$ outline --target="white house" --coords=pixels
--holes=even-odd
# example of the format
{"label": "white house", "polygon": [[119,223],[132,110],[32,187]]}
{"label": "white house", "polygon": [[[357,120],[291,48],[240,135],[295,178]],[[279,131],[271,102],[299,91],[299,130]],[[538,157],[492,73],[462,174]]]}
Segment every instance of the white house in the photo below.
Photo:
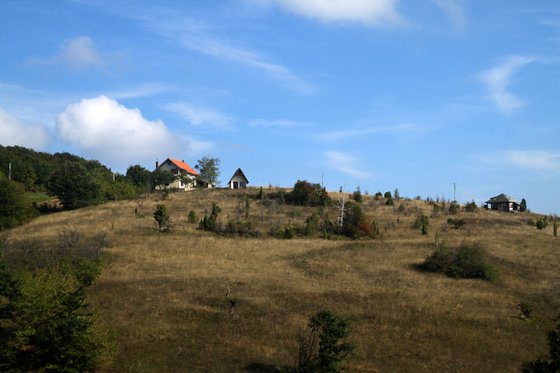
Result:
{"label": "white house", "polygon": [[183,190],[190,189],[196,186],[196,178],[199,174],[192,168],[182,160],[182,161],[170,158],[168,158],[159,165],[159,161],[156,161],[156,167],[155,171],[164,171],[172,173],[175,177],[175,180],[169,184],[168,188]]}
{"label": "white house", "polygon": [[245,188],[249,182],[243,172],[240,168],[238,168],[233,175],[228,183],[228,188],[232,189],[236,189]]}

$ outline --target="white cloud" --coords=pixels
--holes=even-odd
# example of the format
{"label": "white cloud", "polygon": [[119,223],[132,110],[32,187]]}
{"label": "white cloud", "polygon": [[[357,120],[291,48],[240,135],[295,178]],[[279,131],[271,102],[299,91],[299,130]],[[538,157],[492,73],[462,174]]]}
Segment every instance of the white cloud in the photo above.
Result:
{"label": "white cloud", "polygon": [[372,173],[362,170],[360,166],[360,160],[352,155],[334,151],[328,151],[324,153],[328,167],[351,176],[352,177],[363,180],[370,178],[374,175]]}
{"label": "white cloud", "polygon": [[164,109],[179,115],[182,118],[189,123],[196,126],[211,127],[222,129],[228,129],[231,125],[231,119],[226,115],[218,111],[184,102],[179,102],[175,103],[171,103],[163,106]]}
{"label": "white cloud", "polygon": [[81,36],[79,37],[67,40],[60,48],[60,53],[52,57],[44,58],[33,58],[28,60],[29,64],[46,65],[65,65],[74,70],[81,70],[93,67],[101,67],[104,63],[102,58],[95,48],[93,41],[88,36]]}
{"label": "white cloud", "polygon": [[420,126],[415,124],[401,124],[399,125],[367,127],[356,127],[347,129],[323,132],[315,135],[314,138],[317,140],[327,142],[334,142],[355,137],[361,137],[369,135],[385,133],[408,134],[420,132],[428,130],[429,128],[424,126]]}
{"label": "white cloud", "polygon": [[122,90],[108,92],[104,95],[118,99],[128,99],[133,98],[146,97],[155,95],[166,92],[173,88],[168,84],[160,83],[146,83],[134,87]]}
{"label": "white cloud", "polygon": [[272,119],[274,120],[266,119],[256,119],[249,122],[249,126],[254,128],[258,127],[265,128],[269,128],[278,127],[282,128],[293,127],[297,127],[309,125],[309,123],[297,121],[280,119]]}
{"label": "white cloud", "polygon": [[47,147],[51,140],[51,137],[45,126],[41,125],[31,125],[22,123],[0,108],[0,144],[6,146],[16,145],[36,149],[43,150]]}
{"label": "white cloud", "polygon": [[463,29],[467,23],[467,19],[465,15],[462,7],[458,4],[456,0],[432,0],[432,2],[442,10],[451,20],[457,29]]}
{"label": "white cloud", "polygon": [[299,15],[310,18],[317,19],[323,22],[352,22],[370,25],[399,24],[402,21],[396,9],[397,0],[292,0],[265,0],[265,2],[271,2],[286,10]]}
{"label": "white cloud", "polygon": [[560,171],[560,153],[558,152],[538,151],[540,150],[532,151],[511,150],[504,153],[504,157],[507,162],[516,167],[536,171]]}
{"label": "white cloud", "polygon": [[560,172],[560,152],[556,152],[541,150],[509,150],[505,151],[501,151],[487,156],[481,157],[482,161],[488,164],[501,166],[506,165],[531,171],[546,172]]}
{"label": "white cloud", "polygon": [[507,112],[516,109],[522,105],[522,101],[515,95],[508,91],[508,87],[514,74],[523,67],[531,63],[536,61],[536,59],[532,57],[515,55],[507,58],[500,64],[484,72],[480,75],[481,79],[486,85],[491,99],[495,104],[499,110]]}
{"label": "white cloud", "polygon": [[121,170],[132,164],[150,164],[160,155],[169,156],[173,155],[178,156],[185,153],[192,154],[208,148],[211,144],[188,138],[183,138],[170,132],[162,121],[151,121],[144,118],[140,110],[127,108],[116,101],[105,96],[100,96],[95,98],[85,99],[70,105],[58,117],[57,121],[60,137],[88,155]]}

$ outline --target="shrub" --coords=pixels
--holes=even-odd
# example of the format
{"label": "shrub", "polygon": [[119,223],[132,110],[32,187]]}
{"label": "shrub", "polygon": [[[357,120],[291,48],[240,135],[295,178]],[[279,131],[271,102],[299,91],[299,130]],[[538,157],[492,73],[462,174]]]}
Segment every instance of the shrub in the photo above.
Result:
{"label": "shrub", "polygon": [[87,306],[85,290],[94,283],[100,272],[102,262],[98,260],[93,261],[82,258],[74,262],[65,259],[49,268],[35,268],[31,270],[22,268],[14,269],[14,265],[6,266],[2,257],[0,264],[0,322],[2,329],[0,336],[0,371],[18,372],[23,371],[35,371],[70,372],[93,371],[106,343],[103,336],[93,331],[94,318]]}
{"label": "shrub", "polygon": [[162,204],[158,204],[154,213],[154,219],[155,219],[159,229],[162,232],[167,232],[171,229],[172,225],[172,221],[171,218],[168,213],[167,208],[166,206]]}
{"label": "shrub", "polygon": [[377,192],[376,192],[374,196],[374,200],[378,201],[381,200],[382,196],[383,198],[383,194],[379,191]]}
{"label": "shrub", "polygon": [[545,229],[548,225],[548,221],[545,216],[545,218],[538,218],[536,222],[536,228],[539,230]]}
{"label": "shrub", "polygon": [[447,223],[453,225],[455,229],[459,229],[463,227],[465,223],[465,220],[456,218],[458,219],[449,218],[448,220],[447,218]]}
{"label": "shrub", "polygon": [[24,189],[17,183],[4,178],[0,174],[0,231],[7,228],[10,228],[23,223],[29,218],[29,206],[25,198]]}
{"label": "shrub", "polygon": [[341,339],[347,338],[350,334],[348,321],[339,318],[327,309],[319,312],[310,318],[308,326],[310,331],[306,337],[299,337],[299,345],[298,366],[296,370],[299,373],[310,373],[314,372],[327,373],[335,373],[341,371],[339,364],[342,360],[348,356],[354,347],[349,343],[341,342]]}
{"label": "shrub", "polygon": [[398,208],[397,211],[403,213],[401,212],[405,212],[406,209],[404,204],[401,203]]}
{"label": "shrub", "polygon": [[197,222],[198,220],[198,219],[194,210],[190,210],[187,218],[189,223],[193,224]]}
{"label": "shrub", "polygon": [[390,206],[394,206],[395,203],[394,202],[393,198],[388,198],[385,203],[386,205]]}
{"label": "shrub", "polygon": [[549,345],[549,356],[532,361],[524,363],[522,367],[522,373],[555,373],[560,372],[560,321],[553,330],[548,333],[547,337]]}
{"label": "shrub", "polygon": [[486,252],[480,246],[462,246],[457,249],[450,249],[441,245],[422,263],[422,268],[428,271],[443,273],[450,277],[459,278],[477,278],[489,281],[493,281],[497,279],[498,275],[497,271],[488,261]]}
{"label": "shrub", "polygon": [[298,180],[295,184],[293,190],[286,195],[286,202],[294,205],[303,206],[324,206],[331,200],[325,188],[323,188],[318,184],[312,184],[307,181],[303,180]]}
{"label": "shrub", "polygon": [[554,220],[553,225],[553,234],[556,238],[557,235],[558,225],[556,220]]}
{"label": "shrub", "polygon": [[458,202],[456,201],[452,201],[449,205],[449,212],[454,215],[455,214],[459,212],[460,208],[460,206]]}
{"label": "shrub", "polygon": [[475,201],[474,200],[465,204],[464,209],[467,212],[476,212],[478,208],[478,207]]}
{"label": "shrub", "polygon": [[520,314],[521,318],[525,319],[531,317],[531,316],[533,313],[533,308],[531,304],[525,302],[521,302],[519,305]]}
{"label": "shrub", "polygon": [[397,187],[394,191],[393,195],[394,199],[398,201],[399,199],[400,201],[400,194],[398,189]]}
{"label": "shrub", "polygon": [[363,200],[363,199],[359,185],[354,192],[352,196],[355,202],[361,203]]}
{"label": "shrub", "polygon": [[422,234],[424,235],[428,233],[429,220],[428,216],[427,216],[423,214],[418,214],[414,223],[413,226],[414,229],[420,229]]}
{"label": "shrub", "polygon": [[342,232],[339,232],[342,234],[352,238],[357,238],[360,233],[359,226],[363,221],[364,217],[363,211],[359,205],[354,203],[348,203],[346,209],[344,213],[344,219],[342,227]]}

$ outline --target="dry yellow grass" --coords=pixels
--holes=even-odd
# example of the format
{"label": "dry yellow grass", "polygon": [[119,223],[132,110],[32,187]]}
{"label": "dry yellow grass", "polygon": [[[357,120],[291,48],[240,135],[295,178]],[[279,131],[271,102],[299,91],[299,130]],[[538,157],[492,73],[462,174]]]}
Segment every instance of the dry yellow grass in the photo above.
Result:
{"label": "dry yellow grass", "polygon": [[[92,302],[98,313],[115,332],[118,346],[114,361],[107,371],[132,372],[172,371],[210,372],[274,371],[275,366],[293,366],[297,355],[296,333],[305,328],[309,317],[324,307],[351,320],[351,338],[356,350],[344,363],[349,372],[476,372],[517,371],[522,363],[546,351],[545,331],[551,327],[550,318],[560,311],[560,239],[553,237],[551,228],[541,231],[526,224],[527,214],[509,214],[486,211],[459,214],[466,222],[465,229],[442,231],[447,215],[431,217],[429,234],[424,236],[410,228],[418,209],[431,215],[431,207],[422,201],[405,200],[408,213],[399,213],[392,207],[378,205],[369,197],[362,203],[367,216],[381,224],[382,237],[372,240],[327,240],[316,237],[285,240],[270,238],[228,238],[197,230],[195,225],[187,223],[187,214],[192,208],[200,218],[215,200],[222,207],[222,220],[236,219],[238,205],[243,204],[243,191],[199,190],[172,195],[165,202],[176,225],[170,234],[161,234],[155,228],[152,214],[158,201],[152,196],[139,202],[125,201],[42,217],[9,233],[13,239],[51,239],[67,224],[85,233],[108,232],[112,245],[104,272],[92,292]],[[415,269],[433,249],[436,237],[452,247],[465,241],[481,243],[493,257],[502,279],[494,284],[478,280],[455,280],[436,274],[423,273]],[[266,207],[252,199],[249,220],[264,233],[273,226],[300,225],[316,209],[281,205]],[[535,316],[528,320],[518,318],[518,304],[523,301],[534,304]],[[238,300],[231,313],[230,298]],[[335,209],[325,209],[333,220]]]}

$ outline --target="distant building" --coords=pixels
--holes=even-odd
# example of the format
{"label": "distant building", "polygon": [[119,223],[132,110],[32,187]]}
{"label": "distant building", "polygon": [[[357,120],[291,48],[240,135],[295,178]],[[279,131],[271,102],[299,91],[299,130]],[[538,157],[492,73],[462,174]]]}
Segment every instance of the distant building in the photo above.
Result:
{"label": "distant building", "polygon": [[247,184],[249,184],[248,180],[241,169],[239,168],[238,168],[233,175],[228,183],[228,188],[231,189],[235,189],[246,188]]}
{"label": "distant building", "polygon": [[489,200],[485,202],[485,208],[493,210],[509,212],[520,212],[520,204],[508,195],[502,193],[500,195],[493,197]]}
{"label": "distant building", "polygon": [[155,171],[164,171],[172,173],[175,177],[175,179],[168,187],[172,189],[176,189],[183,190],[190,189],[196,186],[196,178],[199,174],[192,168],[182,160],[182,161],[170,158],[167,159],[159,165],[159,161],[156,161],[156,167]]}

